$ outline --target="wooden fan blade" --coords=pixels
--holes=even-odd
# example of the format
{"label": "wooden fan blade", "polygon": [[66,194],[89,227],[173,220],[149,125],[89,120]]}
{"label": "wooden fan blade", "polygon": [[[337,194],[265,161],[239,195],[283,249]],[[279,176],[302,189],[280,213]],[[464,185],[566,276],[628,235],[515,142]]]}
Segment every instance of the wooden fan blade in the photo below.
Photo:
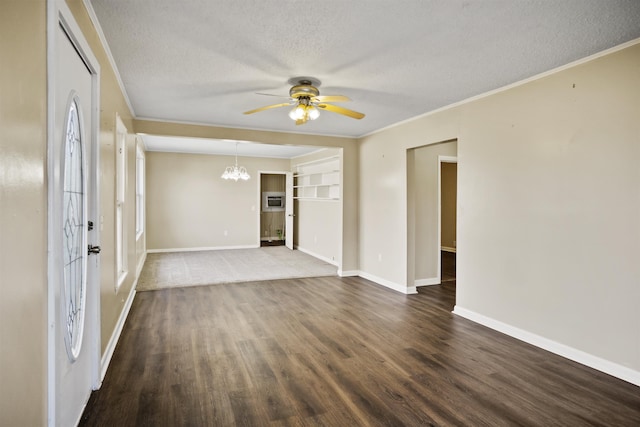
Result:
{"label": "wooden fan blade", "polygon": [[341,107],[329,104],[318,104],[317,107],[323,109],[337,113],[356,119],[361,119],[366,116],[361,113]]}
{"label": "wooden fan blade", "polygon": [[251,114],[270,109],[275,108],[292,105],[292,103],[288,102],[287,103],[283,103],[266,106],[244,112],[243,114]]}
{"label": "wooden fan blade", "polygon": [[331,96],[320,96],[312,97],[311,100],[315,102],[346,102],[351,101],[351,99],[345,96],[339,95],[335,95]]}

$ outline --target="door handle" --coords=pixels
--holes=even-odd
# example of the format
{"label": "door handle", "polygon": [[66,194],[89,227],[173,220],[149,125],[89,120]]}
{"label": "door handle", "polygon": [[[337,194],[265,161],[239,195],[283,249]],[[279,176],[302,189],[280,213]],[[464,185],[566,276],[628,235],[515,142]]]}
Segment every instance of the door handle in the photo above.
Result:
{"label": "door handle", "polygon": [[294,217],[295,217],[295,214],[290,214],[287,216]]}
{"label": "door handle", "polygon": [[94,254],[99,254],[101,250],[100,246],[98,246],[88,245],[88,253],[89,255]]}

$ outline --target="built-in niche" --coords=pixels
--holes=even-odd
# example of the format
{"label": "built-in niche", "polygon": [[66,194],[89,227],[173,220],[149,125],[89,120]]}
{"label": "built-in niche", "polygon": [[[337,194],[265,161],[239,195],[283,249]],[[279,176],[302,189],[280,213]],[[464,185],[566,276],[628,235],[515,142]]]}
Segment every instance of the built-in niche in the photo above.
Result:
{"label": "built-in niche", "polygon": [[[260,177],[261,205],[260,206],[260,236],[261,246],[279,245],[283,245],[286,231],[285,228],[285,210],[283,204],[282,209],[274,208],[274,196],[280,194],[284,195],[286,188],[286,178],[285,174],[274,174],[262,173]],[[268,205],[271,200],[271,206]]]}

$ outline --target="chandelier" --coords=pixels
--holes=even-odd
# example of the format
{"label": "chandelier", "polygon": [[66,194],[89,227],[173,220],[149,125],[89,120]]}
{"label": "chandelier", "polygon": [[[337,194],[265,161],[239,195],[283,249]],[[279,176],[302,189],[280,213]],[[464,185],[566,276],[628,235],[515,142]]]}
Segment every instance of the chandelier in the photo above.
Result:
{"label": "chandelier", "polygon": [[235,165],[233,166],[228,166],[225,170],[221,176],[221,178],[227,180],[231,179],[237,182],[240,179],[245,181],[251,178],[245,167],[238,167],[237,151],[238,143],[236,140],[236,144]]}

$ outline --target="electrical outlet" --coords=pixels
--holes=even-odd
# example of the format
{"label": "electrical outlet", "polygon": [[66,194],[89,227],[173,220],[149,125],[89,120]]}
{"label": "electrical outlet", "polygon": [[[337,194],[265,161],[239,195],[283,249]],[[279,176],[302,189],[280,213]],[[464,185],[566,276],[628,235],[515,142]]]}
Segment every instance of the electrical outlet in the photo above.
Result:
{"label": "electrical outlet", "polygon": [[224,236],[228,236],[228,230],[224,230]]}
{"label": "electrical outlet", "polygon": [[382,260],[382,255],[380,252],[378,255],[378,261],[381,262]]}

